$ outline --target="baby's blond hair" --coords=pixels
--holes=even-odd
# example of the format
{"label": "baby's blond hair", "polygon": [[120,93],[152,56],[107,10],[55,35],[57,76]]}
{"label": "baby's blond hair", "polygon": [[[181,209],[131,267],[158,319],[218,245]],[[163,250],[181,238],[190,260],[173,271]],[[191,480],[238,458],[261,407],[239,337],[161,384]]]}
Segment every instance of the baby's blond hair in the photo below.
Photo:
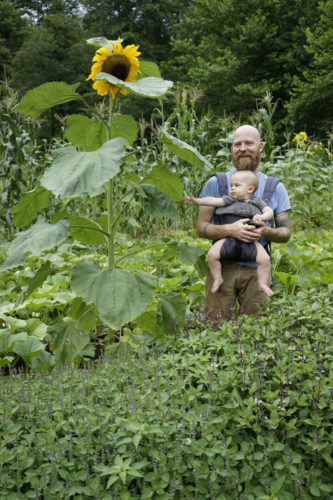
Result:
{"label": "baby's blond hair", "polygon": [[257,189],[259,184],[257,176],[255,173],[249,170],[246,170],[242,171],[238,171],[233,174],[231,178],[232,179],[238,178],[238,180],[242,182],[246,182],[248,187],[254,186],[254,191],[258,190]]}

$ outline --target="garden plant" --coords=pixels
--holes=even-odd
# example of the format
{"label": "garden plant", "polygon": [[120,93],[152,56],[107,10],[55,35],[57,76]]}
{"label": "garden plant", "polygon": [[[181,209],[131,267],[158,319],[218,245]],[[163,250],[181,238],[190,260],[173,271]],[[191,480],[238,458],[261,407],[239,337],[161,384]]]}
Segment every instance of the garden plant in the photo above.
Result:
{"label": "garden plant", "polygon": [[[195,105],[201,94],[195,89],[188,90],[162,78],[156,64],[142,60],[138,45],[123,46],[121,39],[92,38],[87,41],[96,49],[88,81],[93,80],[93,91],[79,93],[79,85],[51,81],[29,91],[20,101],[4,84],[0,109],[2,120],[0,186],[1,203],[0,290],[0,494],[2,498],[75,499],[195,499],[286,500],[318,498],[328,500],[333,496],[332,420],[333,414],[332,367],[333,295],[332,176],[332,141],[309,138],[306,132],[287,132],[284,144],[276,144],[274,117],[277,105],[266,93],[250,121],[260,129],[265,143],[260,170],[283,180],[291,200],[292,239],[286,244],[272,244],[274,296],[258,319],[237,316],[231,321],[216,324],[205,319],[203,304],[206,254],[211,242],[195,237],[196,208],[183,205],[183,192],[198,194],[212,172],[229,170],[232,131],[238,123],[228,118],[214,121],[212,113],[198,116]],[[73,101],[81,112],[60,118],[64,134],[48,142],[37,138],[43,112]],[[122,113],[122,103],[129,99],[157,101],[149,123]],[[166,112],[165,103],[174,97],[173,110]]]}

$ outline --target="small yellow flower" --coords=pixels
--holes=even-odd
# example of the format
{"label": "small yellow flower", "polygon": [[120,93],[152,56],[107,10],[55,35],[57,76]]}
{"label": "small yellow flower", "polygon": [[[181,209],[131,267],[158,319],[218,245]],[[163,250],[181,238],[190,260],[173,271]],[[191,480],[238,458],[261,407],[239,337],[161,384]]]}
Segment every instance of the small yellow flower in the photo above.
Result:
{"label": "small yellow flower", "polygon": [[304,143],[306,141],[308,137],[306,132],[304,131],[299,132],[301,133],[296,134],[296,135],[293,140],[299,144]]}
{"label": "small yellow flower", "polygon": [[139,62],[138,57],[141,53],[137,50],[139,46],[131,45],[124,47],[122,45],[119,36],[117,44],[116,44],[109,40],[110,48],[101,47],[97,50],[93,59],[94,64],[91,69],[91,73],[87,79],[87,80],[92,79],[94,82],[93,87],[101,96],[106,95],[109,90],[114,100],[119,89],[123,95],[127,95],[128,91],[117,86],[102,80],[96,80],[96,76],[102,72],[112,75],[123,81],[128,81],[132,82],[136,80],[139,69]]}
{"label": "small yellow flower", "polygon": [[328,159],[331,161],[333,161],[333,154],[332,153],[328,153]]}

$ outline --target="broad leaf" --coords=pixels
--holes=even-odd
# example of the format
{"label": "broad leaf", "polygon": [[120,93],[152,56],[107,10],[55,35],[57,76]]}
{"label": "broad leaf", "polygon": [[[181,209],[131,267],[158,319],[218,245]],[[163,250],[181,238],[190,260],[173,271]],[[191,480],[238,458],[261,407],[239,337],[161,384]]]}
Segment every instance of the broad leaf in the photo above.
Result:
{"label": "broad leaf", "polygon": [[44,262],[33,277],[29,279],[27,288],[24,292],[20,294],[15,304],[17,308],[24,300],[25,300],[38,288],[42,285],[45,280],[50,274],[52,270],[52,265],[49,261]]}
{"label": "broad leaf", "polygon": [[96,75],[96,80],[102,80],[115,85],[126,90],[142,96],[153,98],[157,98],[161,97],[172,87],[173,83],[172,81],[161,79],[163,78],[149,77],[140,79],[134,82],[125,82],[119,79],[114,76],[107,73],[102,72]]}
{"label": "broad leaf", "polygon": [[176,252],[177,256],[181,262],[186,263],[196,264],[201,255],[206,254],[206,250],[205,250],[201,248],[188,245],[184,243],[178,243],[177,246]]}
{"label": "broad leaf", "polygon": [[[104,47],[111,51],[112,53],[112,45],[108,42],[111,42],[109,40],[103,37],[94,37],[87,40],[86,41],[88,44],[93,46],[100,47]],[[119,40],[111,40],[116,46]],[[120,38],[121,43],[124,40]]]}
{"label": "broad leaf", "polygon": [[125,153],[126,140],[119,138],[105,142],[98,150],[91,152],[78,152],[74,146],[66,147],[58,151],[52,166],[43,174],[41,182],[44,187],[52,192],[57,196],[69,199],[86,195],[93,197],[101,193],[105,183],[119,173],[121,161]]}
{"label": "broad leaf", "polygon": [[68,312],[68,314],[71,318],[76,320],[76,327],[81,330],[85,332],[89,332],[90,331],[95,330],[98,319],[96,315],[95,310],[92,306],[88,306],[81,298],[77,297],[73,302]]}
{"label": "broad leaf", "polygon": [[118,137],[122,137],[128,141],[129,145],[133,144],[137,138],[138,132],[138,128],[137,123],[132,116],[128,115],[118,115],[114,117],[112,125],[112,130],[111,134],[113,139]]}
{"label": "broad leaf", "polygon": [[45,349],[45,345],[41,342],[35,337],[31,336],[21,342],[17,342],[13,348],[13,351],[21,357],[26,361],[28,361],[35,357],[37,357],[40,351]]}
{"label": "broad leaf", "polygon": [[200,168],[203,167],[207,167],[213,171],[213,167],[208,160],[204,157],[194,148],[188,144],[170,135],[165,129],[161,129],[162,137],[160,141],[167,145],[168,150],[174,153],[181,159],[186,161],[192,165],[194,165]]}
{"label": "broad leaf", "polygon": [[143,61],[140,60],[140,64],[139,68],[140,72],[138,78],[138,79],[148,77],[154,77],[161,78],[161,74],[159,68],[157,64],[153,62]]}
{"label": "broad leaf", "polygon": [[19,228],[21,228],[28,225],[40,211],[48,207],[51,194],[52,193],[41,186],[39,186],[32,191],[24,192],[18,204],[13,207],[12,210],[14,224]]}
{"label": "broad leaf", "polygon": [[[69,216],[70,224],[70,233],[73,238],[80,242],[84,244],[91,245],[97,245],[105,243],[106,241],[104,234],[100,230],[99,225],[87,218],[78,216]],[[76,226],[82,226],[80,227],[74,227]],[[93,229],[89,229],[90,226]]]}
{"label": "broad leaf", "polygon": [[170,171],[162,165],[155,165],[152,170],[142,181],[142,183],[147,184],[153,185],[161,191],[169,196],[175,201],[183,201],[183,185],[178,176]]}
{"label": "broad leaf", "polygon": [[27,331],[28,335],[30,335],[36,337],[43,340],[47,333],[47,325],[37,318],[29,318],[31,319],[27,319]]}
{"label": "broad leaf", "polygon": [[94,151],[102,146],[107,140],[107,135],[105,127],[101,122],[94,120],[82,115],[75,114],[68,117],[67,126],[65,133],[65,137],[73,144],[78,146],[88,152]]}
{"label": "broad leaf", "polygon": [[163,331],[169,334],[179,333],[185,321],[186,303],[182,296],[179,293],[171,292],[168,293],[163,295],[159,295],[159,299],[157,313],[157,318],[159,326],[163,329]]}
{"label": "broad leaf", "polygon": [[54,352],[56,361],[64,365],[71,365],[75,358],[90,341],[89,332],[83,332],[76,327],[76,322],[68,318],[64,320],[60,320],[49,328],[49,332],[52,338],[51,344],[51,348]]}
{"label": "broad leaf", "polygon": [[72,288],[76,295],[83,298],[88,303],[93,303],[100,314],[100,319],[112,328],[117,328],[131,321],[144,312],[151,303],[153,299],[155,282],[155,278],[149,274],[141,271],[134,275],[126,269],[112,268],[102,270],[96,263],[88,262],[84,262],[78,264],[74,269],[72,275]]}
{"label": "broad leaf", "polygon": [[26,95],[22,99],[17,106],[15,106],[14,110],[37,118],[42,113],[49,108],[75,100],[81,100],[82,98],[75,92],[79,85],[79,83],[70,85],[64,82],[48,82],[28,91]]}
{"label": "broad leaf", "polygon": [[28,253],[35,256],[39,256],[44,251],[56,247],[66,239],[69,235],[68,226],[69,222],[66,220],[60,220],[56,225],[49,224],[42,220],[40,220],[35,225],[31,226],[28,230],[17,233],[9,246],[7,259],[1,267],[1,270],[12,268],[21,265],[25,262]]}
{"label": "broad leaf", "polygon": [[158,190],[154,185],[144,184],[139,186],[144,192],[145,197],[143,201],[143,207],[145,211],[151,215],[156,216],[164,216],[170,218],[178,218],[179,216],[175,204],[169,196]]}

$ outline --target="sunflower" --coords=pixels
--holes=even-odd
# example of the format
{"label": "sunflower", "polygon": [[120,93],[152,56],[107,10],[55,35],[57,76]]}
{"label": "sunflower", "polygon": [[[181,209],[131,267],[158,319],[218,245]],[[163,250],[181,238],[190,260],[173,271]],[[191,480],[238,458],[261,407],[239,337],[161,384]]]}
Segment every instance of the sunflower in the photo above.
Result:
{"label": "sunflower", "polygon": [[[139,46],[129,45],[123,48],[119,37],[117,44],[116,44],[109,40],[110,48],[102,47],[97,50],[93,59],[94,64],[91,69],[91,73],[87,79],[87,80],[91,79],[94,81],[93,88],[97,91],[99,95],[106,95],[109,90],[114,100],[119,88],[117,85],[111,84],[102,80],[96,80],[96,75],[99,73],[104,72],[114,76],[123,81],[135,81],[139,70],[139,64],[138,57],[141,53],[137,50]],[[125,95],[129,92],[121,88],[120,92]]]}
{"label": "sunflower", "polygon": [[306,132],[304,131],[302,131],[295,135],[294,139],[293,140],[298,143],[296,144],[301,144],[305,142],[306,141],[308,137]]}

